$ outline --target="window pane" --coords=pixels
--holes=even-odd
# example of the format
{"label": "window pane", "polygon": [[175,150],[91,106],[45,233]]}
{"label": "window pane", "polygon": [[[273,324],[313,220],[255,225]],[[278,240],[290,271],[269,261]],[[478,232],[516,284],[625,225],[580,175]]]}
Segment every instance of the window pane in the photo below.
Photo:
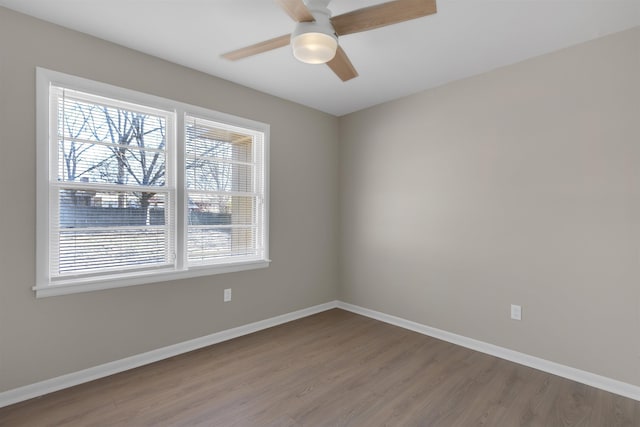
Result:
{"label": "window pane", "polygon": [[168,195],[164,193],[132,192],[116,191],[101,192],[71,189],[61,189],[59,193],[59,213],[56,244],[58,256],[53,263],[58,267],[52,274],[57,275],[92,272],[113,268],[130,268],[169,263],[169,232],[165,226],[168,222]]}
{"label": "window pane", "polygon": [[92,191],[72,189],[61,189],[59,199],[59,228],[98,227],[125,226],[156,225],[164,225],[168,223],[166,217],[168,213],[166,207],[168,202],[166,193],[111,191]]}
{"label": "window pane", "polygon": [[113,184],[131,185],[164,186],[165,182],[165,152],[151,152],[136,147],[128,148],[101,145],[60,140],[59,145],[59,173],[58,180],[70,182],[104,183]]}
{"label": "window pane", "polygon": [[189,199],[189,221],[187,246],[189,262],[204,263],[223,257],[254,256],[258,253],[256,238],[254,207],[255,197],[233,196],[210,196],[198,194],[192,194]]}
{"label": "window pane", "polygon": [[253,169],[252,165],[224,163],[200,159],[187,159],[186,169],[188,189],[192,190],[211,191],[218,191],[253,192]]}
{"label": "window pane", "polygon": [[165,174],[166,118],[125,108],[118,108],[97,103],[93,103],[65,96],[65,91],[59,96],[58,123],[58,181],[120,184],[128,185],[163,186],[165,182]]}
{"label": "window pane", "polygon": [[64,90],[59,97],[58,120],[59,124],[58,131],[59,138],[70,139],[79,139],[125,145],[135,145],[153,150],[163,150],[166,144],[166,118],[138,111],[134,108],[115,107],[97,102],[90,102],[80,99],[76,96],[67,96]]}
{"label": "window pane", "polygon": [[245,162],[249,163],[253,161],[251,148],[254,136],[237,131],[232,131],[221,128],[215,123],[203,119],[187,118],[186,137],[188,142],[185,153],[187,157],[197,158],[201,157],[223,159],[228,161]]}
{"label": "window pane", "polygon": [[257,166],[254,156],[254,145],[260,143],[261,139],[241,129],[202,119],[186,117],[186,143],[185,168],[188,198],[187,258],[188,263],[201,264],[214,263],[222,259],[231,257],[250,258],[259,256],[261,242],[256,241],[261,229],[260,219],[264,217],[258,214],[258,191],[262,190],[262,182],[257,180]]}
{"label": "window pane", "polygon": [[255,227],[238,228],[220,227],[202,227],[190,226],[188,230],[189,236],[187,247],[188,253],[188,261],[194,263],[204,263],[222,258],[234,256],[257,256],[258,253],[254,239],[255,233]]}
{"label": "window pane", "polygon": [[163,228],[151,229],[141,227],[130,229],[64,229],[59,232],[59,241],[58,274],[84,273],[98,271],[106,269],[143,267],[161,264],[168,262],[167,245],[167,233]]}
{"label": "window pane", "polygon": [[231,224],[250,225],[254,225],[254,208],[255,198],[247,196],[213,196],[193,193],[189,195],[189,224],[196,225]]}
{"label": "window pane", "polygon": [[207,196],[194,194],[189,197],[189,214],[188,221],[189,225],[227,225],[232,223],[231,216],[231,196]]}
{"label": "window pane", "polygon": [[208,158],[215,158],[229,161],[233,160],[232,150],[231,149],[232,145],[231,142],[225,139],[217,139],[207,136],[209,129],[202,129],[196,128],[193,124],[189,127],[187,127],[187,135],[189,143],[186,148],[185,156],[199,158],[203,157]]}

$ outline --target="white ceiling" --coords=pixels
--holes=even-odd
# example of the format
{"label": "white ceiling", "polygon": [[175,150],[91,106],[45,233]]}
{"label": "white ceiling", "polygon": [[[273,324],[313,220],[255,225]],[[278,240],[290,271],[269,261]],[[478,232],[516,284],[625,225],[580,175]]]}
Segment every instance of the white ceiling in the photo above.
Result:
{"label": "white ceiling", "polygon": [[[341,37],[340,42],[361,76],[343,83],[324,65],[302,64],[294,59],[289,48],[282,48],[235,62],[222,60],[219,54],[293,31],[294,22],[271,0],[0,0],[0,5],[189,67],[280,97],[339,116],[393,99],[616,32],[640,25],[640,0],[437,0],[438,14],[367,32]],[[329,6],[334,15],[386,1],[382,0],[333,0]]]}

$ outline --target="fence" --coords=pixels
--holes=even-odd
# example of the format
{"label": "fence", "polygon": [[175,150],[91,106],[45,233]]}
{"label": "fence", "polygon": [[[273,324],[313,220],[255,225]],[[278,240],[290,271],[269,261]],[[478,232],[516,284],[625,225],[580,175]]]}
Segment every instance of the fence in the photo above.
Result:
{"label": "fence", "polygon": [[[164,208],[157,208],[153,207],[146,209],[138,207],[102,207],[62,205],[60,215],[60,227],[65,228],[106,227],[152,225],[165,225],[165,215]],[[188,219],[190,225],[224,225],[231,224],[231,214],[226,213],[204,212],[190,209]]]}

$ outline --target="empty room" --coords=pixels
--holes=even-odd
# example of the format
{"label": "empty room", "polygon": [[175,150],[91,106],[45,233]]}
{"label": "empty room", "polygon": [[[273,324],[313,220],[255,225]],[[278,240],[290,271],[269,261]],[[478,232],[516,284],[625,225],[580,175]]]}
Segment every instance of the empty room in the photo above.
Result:
{"label": "empty room", "polygon": [[640,427],[640,3],[636,0],[468,0],[0,0],[0,426],[541,426]]}

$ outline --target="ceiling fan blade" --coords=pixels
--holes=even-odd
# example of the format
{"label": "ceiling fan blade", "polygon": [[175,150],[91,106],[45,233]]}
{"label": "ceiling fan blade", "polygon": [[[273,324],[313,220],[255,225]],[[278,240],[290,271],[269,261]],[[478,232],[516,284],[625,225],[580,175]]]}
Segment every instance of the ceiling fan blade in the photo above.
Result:
{"label": "ceiling fan blade", "polygon": [[336,32],[340,36],[365,31],[413,19],[436,13],[436,0],[396,0],[356,10],[331,18],[331,22]]}
{"label": "ceiling fan blade", "polygon": [[224,58],[233,61],[254,55],[278,48],[286,46],[290,43],[290,35],[288,34],[268,40],[220,55]]}
{"label": "ceiling fan blade", "polygon": [[314,18],[302,0],[276,0],[276,3],[282,7],[285,11],[294,21],[299,22],[310,22],[314,21]]}
{"label": "ceiling fan blade", "polygon": [[339,45],[336,52],[334,58],[330,61],[326,63],[336,75],[343,81],[347,81],[358,76],[358,74],[345,52]]}

